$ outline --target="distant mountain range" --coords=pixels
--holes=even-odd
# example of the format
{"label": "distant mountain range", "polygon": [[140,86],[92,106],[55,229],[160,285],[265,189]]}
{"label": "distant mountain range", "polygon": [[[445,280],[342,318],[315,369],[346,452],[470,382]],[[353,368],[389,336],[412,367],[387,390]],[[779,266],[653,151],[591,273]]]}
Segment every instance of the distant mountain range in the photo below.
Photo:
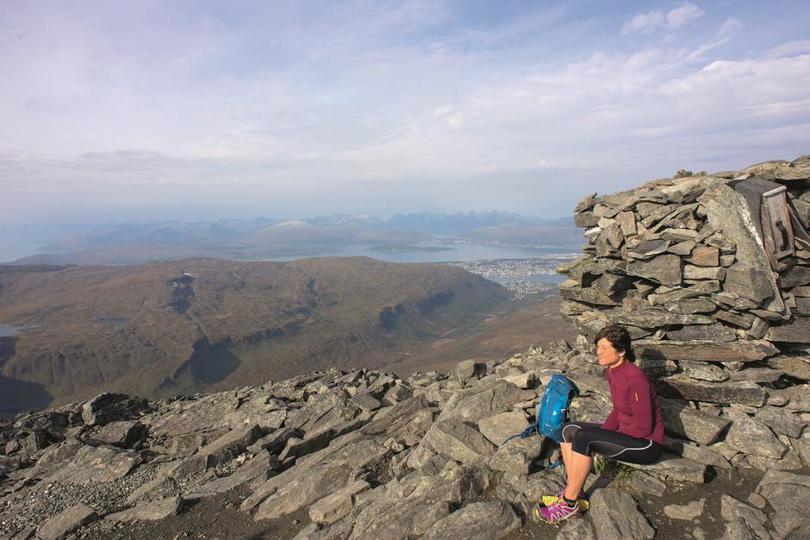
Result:
{"label": "distant mountain range", "polygon": [[[0,413],[87,398],[104,391],[120,391],[153,397],[243,385],[331,367],[380,366],[416,353],[449,330],[480,321],[512,297],[506,289],[479,276],[449,265],[391,264],[367,258],[323,258],[289,262],[234,262],[200,259],[131,266],[0,266],[0,331],[0,376]],[[196,230],[210,230],[210,225],[194,227],[164,225],[163,236],[193,238]],[[144,234],[149,231],[129,229],[129,235]],[[257,231],[284,225],[280,223],[261,227]]]}
{"label": "distant mountain range", "polygon": [[387,220],[382,220],[370,215],[339,215],[293,220],[277,220],[266,218],[247,220],[224,220],[213,222],[167,222],[102,226],[85,232],[60,235],[42,245],[40,254],[20,259],[17,264],[133,264],[162,260],[175,260],[193,257],[212,257],[239,260],[273,259],[333,254],[350,246],[365,246],[372,250],[420,251],[428,243],[459,241],[534,249],[553,246],[562,249],[577,248],[581,242],[581,231],[575,227],[572,219],[547,220],[513,213],[493,211],[451,214],[420,213],[398,214]]}

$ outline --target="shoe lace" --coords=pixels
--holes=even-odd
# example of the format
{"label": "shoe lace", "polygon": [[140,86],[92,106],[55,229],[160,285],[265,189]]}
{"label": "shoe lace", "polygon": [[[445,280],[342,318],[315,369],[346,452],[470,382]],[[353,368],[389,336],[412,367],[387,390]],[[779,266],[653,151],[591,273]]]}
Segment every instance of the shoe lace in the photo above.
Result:
{"label": "shoe lace", "polygon": [[553,505],[548,509],[550,514],[553,519],[558,519],[565,516],[566,512],[563,509],[561,504],[558,503]]}
{"label": "shoe lace", "polygon": [[565,508],[561,503],[556,503],[549,508],[549,513],[553,519],[559,519],[566,516],[569,513],[575,509],[569,508],[566,504]]}

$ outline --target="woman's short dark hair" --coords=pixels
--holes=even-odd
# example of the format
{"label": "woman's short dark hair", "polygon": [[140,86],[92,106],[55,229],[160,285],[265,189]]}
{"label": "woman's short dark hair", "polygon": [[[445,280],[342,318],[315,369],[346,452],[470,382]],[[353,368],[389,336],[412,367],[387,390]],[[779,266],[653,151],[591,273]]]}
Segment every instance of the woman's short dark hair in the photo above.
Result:
{"label": "woman's short dark hair", "polygon": [[619,325],[608,325],[599,332],[594,340],[594,344],[598,343],[603,338],[608,340],[615,350],[625,352],[625,358],[631,362],[635,362],[635,356],[632,347],[630,335],[626,328]]}

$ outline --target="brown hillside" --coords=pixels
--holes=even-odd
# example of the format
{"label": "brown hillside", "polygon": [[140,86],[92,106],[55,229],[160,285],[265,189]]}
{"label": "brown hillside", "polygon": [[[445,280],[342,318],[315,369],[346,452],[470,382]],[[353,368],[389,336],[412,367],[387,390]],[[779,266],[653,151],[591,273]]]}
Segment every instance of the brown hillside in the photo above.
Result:
{"label": "brown hillside", "polygon": [[[358,365],[378,366],[397,359],[448,330],[481,318],[510,296],[504,288],[465,271],[444,265],[392,264],[365,258],[325,258],[290,262],[229,262],[211,259],[178,261],[127,267],[52,267],[43,269],[0,267],[0,324],[28,325],[13,341],[12,350],[0,372],[3,387],[17,381],[39,385],[57,402],[86,398],[107,389],[155,396],[238,386],[333,366]],[[37,405],[18,402],[20,396],[3,392],[0,409]]]}

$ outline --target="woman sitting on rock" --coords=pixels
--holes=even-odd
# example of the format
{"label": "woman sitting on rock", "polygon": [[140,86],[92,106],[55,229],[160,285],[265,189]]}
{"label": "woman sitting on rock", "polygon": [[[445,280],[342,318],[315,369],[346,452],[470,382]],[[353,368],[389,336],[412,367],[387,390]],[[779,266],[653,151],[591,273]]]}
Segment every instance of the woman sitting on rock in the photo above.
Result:
{"label": "woman sitting on rock", "polygon": [[663,416],[654,386],[644,372],[633,363],[635,359],[632,349],[630,336],[626,329],[617,325],[610,325],[601,330],[595,340],[599,365],[604,367],[609,386],[613,408],[603,424],[574,422],[563,425],[561,451],[567,478],[567,483],[558,495],[543,496],[544,506],[537,505],[534,510],[535,517],[548,523],[557,523],[582,512],[583,487],[592,467],[592,453],[597,452],[605,458],[634,464],[652,464],[660,457],[664,440],[664,429]]}

